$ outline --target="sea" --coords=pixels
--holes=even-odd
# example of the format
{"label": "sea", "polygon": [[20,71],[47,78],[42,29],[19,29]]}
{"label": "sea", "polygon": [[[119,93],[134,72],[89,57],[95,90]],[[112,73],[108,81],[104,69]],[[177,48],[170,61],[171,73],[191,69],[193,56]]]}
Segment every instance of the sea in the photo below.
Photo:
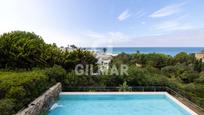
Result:
{"label": "sea", "polygon": [[151,53],[162,53],[168,55],[174,56],[179,53],[181,52],[185,52],[189,54],[191,53],[195,53],[200,52],[203,50],[204,50],[204,47],[107,47],[109,48],[105,47],[98,47],[96,48],[86,48],[84,49],[93,50],[97,52],[103,52],[103,49],[105,48],[108,50],[105,52],[113,54],[128,53],[126,54],[139,53],[146,53],[144,54]]}

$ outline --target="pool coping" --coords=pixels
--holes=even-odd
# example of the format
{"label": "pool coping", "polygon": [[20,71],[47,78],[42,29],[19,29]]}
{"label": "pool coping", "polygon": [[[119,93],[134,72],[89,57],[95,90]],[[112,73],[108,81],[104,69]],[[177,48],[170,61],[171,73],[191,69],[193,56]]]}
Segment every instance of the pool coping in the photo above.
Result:
{"label": "pool coping", "polygon": [[154,94],[154,95],[156,94],[161,95],[161,94],[165,95],[170,99],[181,107],[185,110],[192,115],[199,115],[196,113],[188,107],[174,97],[167,92],[61,92],[60,95],[103,95],[101,94],[110,95],[115,95],[113,94],[118,95],[125,95],[129,94],[127,95],[134,94],[141,94],[150,95]]}

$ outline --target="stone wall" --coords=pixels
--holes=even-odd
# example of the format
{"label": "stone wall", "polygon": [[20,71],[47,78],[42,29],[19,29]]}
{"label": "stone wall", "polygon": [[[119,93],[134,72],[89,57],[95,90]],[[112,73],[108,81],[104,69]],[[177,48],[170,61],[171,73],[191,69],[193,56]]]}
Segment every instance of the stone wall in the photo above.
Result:
{"label": "stone wall", "polygon": [[36,99],[28,105],[28,107],[23,110],[18,112],[16,115],[40,115],[47,111],[48,111],[48,110],[55,102],[58,97],[60,92],[61,92],[62,88],[62,87],[61,83],[57,83],[57,84],[48,89],[45,93]]}

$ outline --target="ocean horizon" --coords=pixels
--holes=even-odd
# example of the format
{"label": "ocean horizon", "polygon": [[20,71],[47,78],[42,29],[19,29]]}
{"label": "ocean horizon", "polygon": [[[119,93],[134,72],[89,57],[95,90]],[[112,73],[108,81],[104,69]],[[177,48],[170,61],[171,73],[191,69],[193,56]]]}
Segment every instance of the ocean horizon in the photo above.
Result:
{"label": "ocean horizon", "polygon": [[139,52],[140,53],[146,53],[144,54],[151,53],[160,53],[168,55],[174,56],[179,53],[181,52],[185,52],[189,54],[191,53],[195,53],[200,52],[204,49],[204,47],[97,47],[93,48],[84,48],[88,50],[93,50],[99,52],[103,52],[103,48],[105,48],[108,50],[105,52],[109,53],[116,54],[124,53],[131,54]]}

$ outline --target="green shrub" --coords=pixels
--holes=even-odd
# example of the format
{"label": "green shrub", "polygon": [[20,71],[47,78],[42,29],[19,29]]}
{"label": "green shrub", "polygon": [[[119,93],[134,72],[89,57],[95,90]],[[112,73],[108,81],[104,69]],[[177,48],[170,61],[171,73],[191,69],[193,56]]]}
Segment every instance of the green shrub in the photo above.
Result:
{"label": "green shrub", "polygon": [[13,32],[5,33],[2,35],[0,35],[0,68],[15,69],[20,68],[31,69],[31,68],[45,65],[44,61],[41,57],[44,51],[45,45],[46,45],[42,38],[34,33],[22,31],[11,31]]}
{"label": "green shrub", "polygon": [[22,86],[18,87],[14,87],[12,86],[6,95],[7,98],[16,98],[20,100],[23,99],[26,94],[25,89],[24,90]]}
{"label": "green shrub", "polygon": [[196,83],[204,83],[204,72],[201,72],[198,79],[195,80]]}
{"label": "green shrub", "polygon": [[[98,85],[100,81],[97,82],[94,78],[95,76],[80,75],[76,75],[74,71],[67,73],[65,80],[65,85],[71,87],[86,86],[94,86],[92,85],[96,84]],[[98,77],[100,77],[99,75]]]}
{"label": "green shrub", "polygon": [[[0,98],[2,99],[11,98],[13,103],[17,103],[16,104],[15,106],[12,106],[13,110],[14,111],[16,112],[24,106],[25,106],[33,100],[40,95],[53,84],[49,83],[48,78],[43,71],[27,71],[25,72],[0,72],[0,91],[1,95]],[[9,106],[5,106],[6,108],[4,109],[7,109],[12,108]],[[9,102],[11,103],[10,100]],[[9,111],[8,112],[9,114]]]}
{"label": "green shrub", "polygon": [[186,83],[191,83],[195,81],[195,80],[199,78],[199,74],[196,72],[184,72],[180,77],[183,82]]}
{"label": "green shrub", "polygon": [[121,92],[132,91],[132,88],[128,86],[126,80],[121,86],[120,84],[119,91]]}
{"label": "green shrub", "polygon": [[0,115],[10,115],[15,113],[14,109],[15,105],[14,100],[12,99],[1,99],[0,102]]}
{"label": "green shrub", "polygon": [[49,68],[45,70],[46,75],[49,77],[49,81],[54,82],[60,82],[64,83],[64,79],[66,75],[66,73],[65,69],[58,65],[55,65],[51,68]]}

